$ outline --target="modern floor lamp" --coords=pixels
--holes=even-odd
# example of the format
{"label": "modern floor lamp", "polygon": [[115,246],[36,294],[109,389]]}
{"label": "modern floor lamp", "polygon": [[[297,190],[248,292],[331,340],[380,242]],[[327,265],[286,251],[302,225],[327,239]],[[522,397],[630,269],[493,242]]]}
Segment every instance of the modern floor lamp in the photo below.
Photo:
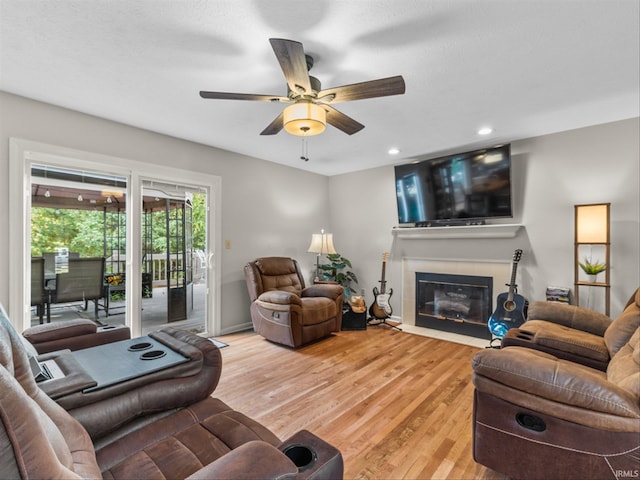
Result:
{"label": "modern floor lamp", "polygon": [[[588,295],[595,286],[604,288],[605,315],[609,315],[610,309],[610,202],[602,204],[595,204],[575,205],[575,263],[574,267],[575,287],[575,296],[576,304],[580,305],[579,296],[580,286],[589,288]],[[602,264],[599,259],[595,260],[592,257],[594,247],[599,250],[604,259]],[[598,273],[604,273],[604,281],[598,281]],[[587,276],[586,280],[581,277],[580,270],[584,271]],[[588,257],[580,248],[588,247]]]}
{"label": "modern floor lamp", "polygon": [[325,233],[323,228],[320,234],[312,234],[312,239],[307,252],[316,253],[316,270],[315,281],[320,280],[319,273],[319,264],[321,255],[326,254],[337,254],[333,244],[333,237],[331,233]]}

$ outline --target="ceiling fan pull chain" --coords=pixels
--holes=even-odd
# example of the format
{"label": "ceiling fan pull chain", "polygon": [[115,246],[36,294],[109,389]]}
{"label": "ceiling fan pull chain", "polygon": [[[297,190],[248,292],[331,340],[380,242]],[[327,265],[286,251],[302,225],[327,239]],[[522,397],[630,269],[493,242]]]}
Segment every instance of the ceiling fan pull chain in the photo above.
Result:
{"label": "ceiling fan pull chain", "polygon": [[306,162],[310,161],[309,160],[308,155],[308,148],[307,139],[306,137],[302,137],[302,154],[300,158],[302,160]]}

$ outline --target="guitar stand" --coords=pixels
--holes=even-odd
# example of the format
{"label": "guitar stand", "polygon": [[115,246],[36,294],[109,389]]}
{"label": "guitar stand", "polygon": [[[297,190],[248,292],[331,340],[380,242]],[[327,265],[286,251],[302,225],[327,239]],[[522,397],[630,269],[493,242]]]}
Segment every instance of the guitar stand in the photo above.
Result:
{"label": "guitar stand", "polygon": [[[402,331],[402,329],[396,325],[391,324],[386,321],[391,317],[386,317],[383,319],[378,319],[373,317],[369,317],[367,320],[367,325],[374,326],[386,325],[392,328],[394,328],[400,331]],[[375,323],[371,323],[372,321],[376,321]]]}

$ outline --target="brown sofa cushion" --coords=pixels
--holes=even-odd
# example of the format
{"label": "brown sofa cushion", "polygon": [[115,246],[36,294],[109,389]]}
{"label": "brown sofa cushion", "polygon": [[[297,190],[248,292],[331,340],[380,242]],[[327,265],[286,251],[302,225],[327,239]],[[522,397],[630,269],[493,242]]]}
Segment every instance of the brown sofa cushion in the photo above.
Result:
{"label": "brown sofa cushion", "polygon": [[337,309],[336,302],[326,297],[302,297],[302,305],[303,313],[302,320],[304,326],[313,325],[325,322],[329,319],[337,317]]}
{"label": "brown sofa cushion", "polygon": [[[255,440],[262,440],[276,447],[281,441],[271,432],[260,424],[238,412],[234,411],[220,400],[210,397],[127,435],[110,444],[96,449],[96,457],[104,478],[184,478],[243,444]],[[258,459],[247,458],[246,461],[250,462]]]}
{"label": "brown sofa cushion", "polygon": [[607,371],[607,377],[610,381],[627,390],[640,399],[640,328],[638,328],[628,343],[621,348],[609,364]]}
{"label": "brown sofa cushion", "polygon": [[585,332],[549,322],[537,320],[532,320],[527,322],[527,328],[535,333],[533,339],[535,344],[572,354],[604,362],[609,362],[609,353],[603,340],[601,337]]}
{"label": "brown sofa cushion", "polygon": [[536,301],[531,304],[528,310],[527,318],[531,320],[544,320],[571,328],[584,331],[599,336],[603,336],[606,330],[611,325],[611,319],[605,315],[588,309],[573,305],[565,305],[554,302]]}
{"label": "brown sofa cushion", "polygon": [[620,348],[627,343],[638,327],[640,327],[640,289],[637,289],[633,296],[632,296],[623,312],[615,319],[606,331],[604,335],[604,340],[609,352],[610,356],[614,357]]}

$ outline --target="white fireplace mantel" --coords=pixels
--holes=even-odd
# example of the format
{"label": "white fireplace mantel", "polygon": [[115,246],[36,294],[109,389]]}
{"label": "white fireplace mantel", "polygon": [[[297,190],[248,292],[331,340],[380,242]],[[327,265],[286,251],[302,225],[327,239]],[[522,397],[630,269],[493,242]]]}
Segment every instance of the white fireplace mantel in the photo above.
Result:
{"label": "white fireplace mantel", "polygon": [[514,238],[519,230],[522,226],[521,224],[491,224],[487,225],[450,226],[434,227],[409,227],[405,228],[399,227],[392,228],[392,233],[396,238],[403,239],[442,239],[467,238],[471,239],[484,238]]}

